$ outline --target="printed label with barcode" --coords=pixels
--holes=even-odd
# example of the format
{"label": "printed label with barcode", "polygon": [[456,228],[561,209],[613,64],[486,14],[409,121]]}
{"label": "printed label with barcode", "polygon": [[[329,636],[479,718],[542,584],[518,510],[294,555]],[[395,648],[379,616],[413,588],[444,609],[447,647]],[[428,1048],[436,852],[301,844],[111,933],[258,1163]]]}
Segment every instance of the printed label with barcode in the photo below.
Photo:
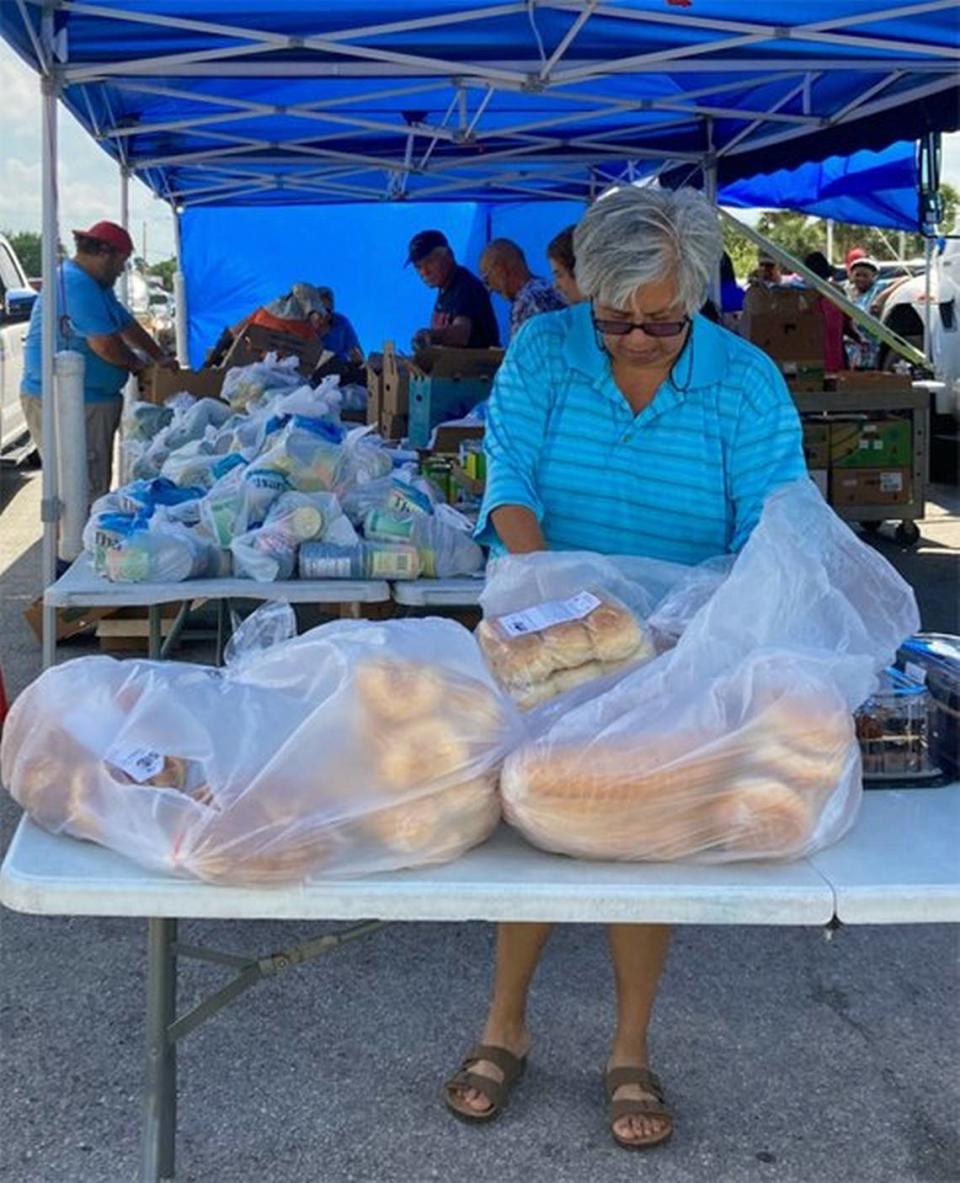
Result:
{"label": "printed label with barcode", "polygon": [[500,617],[497,622],[502,631],[509,637],[516,637],[542,631],[554,625],[583,618],[600,606],[601,600],[591,593],[584,591],[567,600],[546,602],[523,611]]}
{"label": "printed label with barcode", "polygon": [[163,770],[165,758],[162,753],[142,747],[120,747],[109,750],[104,760],[119,768],[138,783],[144,783]]}
{"label": "printed label with barcode", "polygon": [[885,472],[880,474],[880,487],[882,492],[889,493],[901,492],[903,486],[903,478],[901,473],[897,472]]}

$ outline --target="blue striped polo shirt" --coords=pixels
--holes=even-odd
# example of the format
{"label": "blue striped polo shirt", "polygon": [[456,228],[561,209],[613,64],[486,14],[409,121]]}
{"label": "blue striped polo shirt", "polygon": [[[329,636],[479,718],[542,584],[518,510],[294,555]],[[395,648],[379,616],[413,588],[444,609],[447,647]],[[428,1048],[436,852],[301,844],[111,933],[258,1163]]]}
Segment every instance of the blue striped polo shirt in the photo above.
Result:
{"label": "blue striped polo shirt", "polygon": [[498,372],[488,408],[484,447],[487,460],[486,490],[476,534],[498,554],[504,550],[488,517],[501,505],[525,506],[536,513],[549,548],[637,555],[689,564],[741,549],[758,520],[765,497],[774,487],[806,474],[799,417],[775,362],[756,347],[697,314],[684,349],[650,403],[636,415],[614,382],[609,359],[597,340],[587,302],[563,310],[539,315],[521,326]]}

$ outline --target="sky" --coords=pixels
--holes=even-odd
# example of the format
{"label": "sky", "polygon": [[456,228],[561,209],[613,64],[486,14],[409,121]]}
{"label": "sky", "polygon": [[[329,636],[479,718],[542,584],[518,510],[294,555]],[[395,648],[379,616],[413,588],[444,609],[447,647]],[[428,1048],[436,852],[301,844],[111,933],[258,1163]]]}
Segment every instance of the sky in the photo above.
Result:
{"label": "sky", "polygon": [[[40,108],[38,80],[5,43],[0,40],[0,93],[5,97],[0,146],[0,229],[39,231],[41,220]],[[59,121],[60,143],[60,167],[61,239],[72,229],[86,227],[101,219],[120,221],[120,178],[117,166],[63,107]],[[172,217],[168,207],[138,181],[130,181],[130,229],[138,251],[152,263],[172,256],[174,248]],[[942,179],[960,189],[960,133],[944,136]]]}

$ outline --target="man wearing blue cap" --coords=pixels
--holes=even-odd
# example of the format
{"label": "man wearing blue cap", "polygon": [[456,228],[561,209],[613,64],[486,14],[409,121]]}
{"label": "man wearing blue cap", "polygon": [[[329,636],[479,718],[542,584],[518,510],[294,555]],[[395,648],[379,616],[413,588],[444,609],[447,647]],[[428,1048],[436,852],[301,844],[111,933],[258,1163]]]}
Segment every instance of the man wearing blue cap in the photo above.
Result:
{"label": "man wearing blue cap", "polygon": [[424,230],[410,240],[407,262],[413,264],[424,283],[437,291],[430,327],[418,331],[414,338],[414,348],[439,345],[467,348],[484,348],[500,346],[499,329],[485,284],[467,269],[457,263],[445,235],[437,230]]}

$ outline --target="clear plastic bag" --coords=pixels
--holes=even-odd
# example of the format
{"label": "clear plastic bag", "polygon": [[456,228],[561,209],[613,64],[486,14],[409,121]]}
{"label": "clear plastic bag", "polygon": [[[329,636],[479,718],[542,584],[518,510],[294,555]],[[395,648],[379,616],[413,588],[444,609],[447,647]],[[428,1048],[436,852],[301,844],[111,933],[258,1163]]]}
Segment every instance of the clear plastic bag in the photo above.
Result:
{"label": "clear plastic bag", "polygon": [[606,686],[609,679],[656,656],[652,637],[644,623],[653,599],[639,583],[626,577],[614,561],[599,555],[576,552],[543,552],[500,558],[491,563],[481,601],[485,618],[475,632],[487,661],[500,682],[521,707],[528,710],[587,685]]}
{"label": "clear plastic bag", "polygon": [[489,679],[470,633],[452,621],[336,622],[251,655],[224,671],[196,665],[87,657],[51,668],[18,697],[5,724],[2,749],[2,781],[34,819],[49,830],[99,842],[149,867],[226,883],[279,884],[327,874],[360,874],[448,860],[487,837],[500,817],[495,781],[504,754],[516,741],[517,716]]}
{"label": "clear plastic bag", "polygon": [[[385,508],[369,510],[364,520],[364,534],[367,539],[374,542],[407,543],[417,548],[420,558],[421,574],[431,578],[450,578],[469,575],[479,571],[484,565],[484,553],[472,538],[468,522],[465,529],[438,515]],[[446,510],[460,518],[459,514],[445,506],[437,508]],[[398,494],[394,487],[389,494],[392,499]]]}
{"label": "clear plastic bag", "polygon": [[275,501],[262,525],[235,538],[230,545],[235,575],[265,582],[289,579],[295,573],[298,548],[302,543],[323,537],[332,523],[341,513],[336,497],[329,493],[310,494],[290,492],[282,495]]}
{"label": "clear plastic bag", "polygon": [[227,401],[233,410],[243,410],[253,401],[262,397],[268,391],[290,391],[302,384],[302,378],[298,371],[299,360],[293,355],[279,360],[276,353],[268,353],[263,360],[241,367],[233,367],[227,371],[221,392],[221,398]]}
{"label": "clear plastic bag", "polygon": [[358,487],[362,488],[390,476],[393,470],[393,460],[383,443],[373,432],[373,427],[358,427],[349,431],[344,439],[342,463],[338,472],[337,493],[342,497],[346,491]]}
{"label": "clear plastic bag", "polygon": [[166,522],[156,524],[153,528],[135,529],[103,552],[103,572],[110,581],[125,583],[148,582],[178,582],[196,578],[217,578],[230,574],[230,554],[219,547],[213,539],[201,530]]}
{"label": "clear plastic bag", "polygon": [[877,552],[861,543],[824,503],[814,485],[805,480],[781,488],[767,500],[760,522],[727,576],[690,620],[675,648],[617,681],[611,688],[559,715],[508,760],[502,780],[505,814],[532,841],[551,850],[591,857],[658,860],[679,858],[714,862],[740,859],[801,857],[837,840],[854,821],[861,796],[860,759],[851,714],[868,695],[903,637],[914,631],[919,618],[911,589]]}

